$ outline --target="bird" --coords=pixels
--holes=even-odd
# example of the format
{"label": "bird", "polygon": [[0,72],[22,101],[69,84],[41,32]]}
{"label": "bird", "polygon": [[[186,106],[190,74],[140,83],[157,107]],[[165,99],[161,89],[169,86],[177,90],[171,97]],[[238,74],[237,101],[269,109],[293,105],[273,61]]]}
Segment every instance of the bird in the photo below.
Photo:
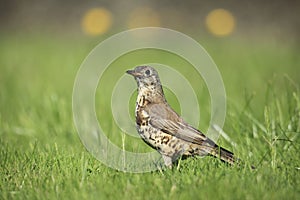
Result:
{"label": "bird", "polygon": [[152,66],[138,66],[133,69],[125,71],[127,74],[132,75],[137,83],[137,97],[135,111],[136,128],[138,133],[144,142],[160,153],[166,166],[170,168],[177,162],[180,157],[202,156],[209,155],[218,158],[222,161],[231,165],[234,165],[237,161],[233,153],[218,145],[199,130],[189,124],[178,114],[173,110],[166,100],[158,72]]}

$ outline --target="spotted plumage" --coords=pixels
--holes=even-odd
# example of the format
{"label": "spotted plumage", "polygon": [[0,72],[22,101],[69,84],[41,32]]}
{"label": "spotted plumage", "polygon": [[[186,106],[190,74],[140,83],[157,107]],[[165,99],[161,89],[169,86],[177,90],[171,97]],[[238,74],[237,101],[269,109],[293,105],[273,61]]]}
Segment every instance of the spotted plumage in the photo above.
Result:
{"label": "spotted plumage", "polygon": [[194,128],[187,123],[170,107],[165,98],[160,80],[157,71],[153,68],[149,66],[139,66],[132,70],[126,72],[134,77],[138,86],[138,93],[135,110],[136,124],[137,130],[142,139],[149,145],[160,153],[164,160],[166,166],[170,166],[181,156],[207,155],[211,155],[219,158],[225,162],[232,164],[236,161],[235,160],[232,152],[220,147],[198,130]]}

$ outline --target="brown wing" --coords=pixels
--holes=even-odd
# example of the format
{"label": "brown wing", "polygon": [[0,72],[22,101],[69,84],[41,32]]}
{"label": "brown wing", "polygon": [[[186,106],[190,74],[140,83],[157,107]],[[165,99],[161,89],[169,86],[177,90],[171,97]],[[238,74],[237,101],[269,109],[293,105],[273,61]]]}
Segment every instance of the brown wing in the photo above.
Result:
{"label": "brown wing", "polygon": [[168,104],[161,103],[159,104],[149,104],[146,109],[149,115],[150,119],[150,124],[160,129],[164,132],[186,141],[193,143],[197,145],[200,145],[202,154],[201,152],[199,155],[205,155],[202,153],[207,153],[213,156],[217,157],[226,162],[232,164],[237,161],[234,157],[233,153],[221,147],[220,147],[198,130],[194,128],[185,122],[183,120]]}
{"label": "brown wing", "polygon": [[158,128],[164,132],[184,140],[192,143],[199,144],[199,145],[203,144],[203,141],[207,141],[208,138],[202,133],[198,130],[189,125],[185,122],[183,120],[168,104],[162,103],[158,103],[160,104],[151,104],[147,106],[146,110],[148,113],[150,117],[150,124],[155,127]]}

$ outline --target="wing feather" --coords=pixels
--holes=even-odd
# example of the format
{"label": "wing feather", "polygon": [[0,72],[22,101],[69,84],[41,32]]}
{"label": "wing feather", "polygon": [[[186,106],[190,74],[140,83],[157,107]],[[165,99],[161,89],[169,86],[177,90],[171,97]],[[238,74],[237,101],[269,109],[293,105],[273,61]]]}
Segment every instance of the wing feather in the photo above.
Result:
{"label": "wing feather", "polygon": [[160,129],[162,131],[169,134],[184,140],[190,142],[198,144],[202,144],[203,142],[207,140],[207,137],[202,133],[185,122],[168,104],[161,103],[159,104],[153,104],[148,106],[147,112],[149,113],[150,119],[150,124],[155,127]]}

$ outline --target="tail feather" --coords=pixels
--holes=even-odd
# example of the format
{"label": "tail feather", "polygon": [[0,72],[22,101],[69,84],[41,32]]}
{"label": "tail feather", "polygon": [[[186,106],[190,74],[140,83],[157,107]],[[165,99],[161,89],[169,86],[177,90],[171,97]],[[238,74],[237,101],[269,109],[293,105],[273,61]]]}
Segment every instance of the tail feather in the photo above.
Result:
{"label": "tail feather", "polygon": [[[231,165],[236,165],[240,166],[245,164],[242,160],[236,157],[235,157],[233,153],[223,148],[216,145],[216,146],[209,154],[213,156],[218,158],[224,162],[229,163]],[[256,169],[256,167],[252,165],[251,164],[251,169]]]}
{"label": "tail feather", "polygon": [[[195,150],[191,152],[194,152],[190,155],[201,155],[199,156],[209,155],[218,158],[222,161],[231,165],[239,165],[239,166],[244,164],[244,162],[233,154],[232,152],[224,148],[219,146],[216,144],[211,140],[207,138],[201,145],[196,144],[191,145],[191,149]],[[251,168],[254,169],[256,167],[251,165]]]}
{"label": "tail feather", "polygon": [[217,147],[213,149],[210,153],[211,155],[220,159],[223,161],[232,165],[237,163],[238,159],[236,158],[235,157],[233,153],[221,147],[217,146]]}
{"label": "tail feather", "polygon": [[208,137],[202,145],[201,146],[203,147],[201,148],[205,150],[206,154],[207,153],[210,155],[220,159],[225,162],[231,164],[231,165],[236,164],[239,159],[235,158],[234,154],[230,151],[226,149],[221,147],[216,144],[211,140]]}

